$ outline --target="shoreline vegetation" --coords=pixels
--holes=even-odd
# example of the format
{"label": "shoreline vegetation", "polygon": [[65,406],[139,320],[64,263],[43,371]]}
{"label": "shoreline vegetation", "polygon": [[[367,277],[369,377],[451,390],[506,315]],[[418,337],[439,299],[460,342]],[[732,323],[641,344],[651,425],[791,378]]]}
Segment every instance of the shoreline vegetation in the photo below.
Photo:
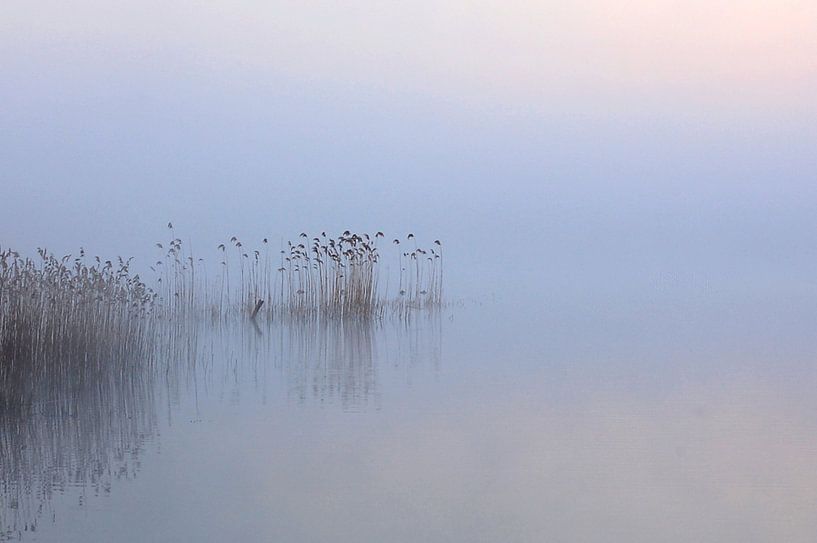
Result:
{"label": "shoreline vegetation", "polygon": [[58,257],[39,248],[37,258],[25,258],[10,249],[0,249],[0,415],[22,413],[36,401],[49,401],[49,391],[67,384],[80,391],[100,379],[127,379],[134,369],[151,368],[159,349],[173,348],[168,342],[186,342],[183,323],[193,320],[219,321],[244,317],[254,324],[287,320],[373,320],[391,316],[408,320],[414,312],[443,306],[443,246],[437,239],[427,249],[419,246],[413,234],[387,241],[383,233],[357,234],[347,231],[334,238],[323,232],[313,237],[303,233],[280,249],[272,249],[265,237],[257,249],[247,247],[236,236],[217,246],[215,265],[192,253],[169,223],[171,242],[155,244],[158,256],[149,268],[154,277],[145,281],[131,269],[131,259],[102,260],[98,255],[90,259],[82,248],[77,256]]}
{"label": "shoreline vegetation", "polygon": [[[413,234],[387,242],[383,233],[358,234],[347,231],[334,238],[323,232],[311,238],[305,231],[279,249],[273,249],[264,237],[258,247],[248,247],[235,236],[218,246],[215,275],[204,259],[198,258],[175,236],[167,243],[156,243],[157,259],[149,268],[155,277],[156,311],[161,316],[171,317],[191,313],[206,313],[212,318],[228,317],[236,313],[271,319],[283,317],[322,317],[327,318],[405,316],[413,310],[439,307],[443,302],[443,254],[441,241],[435,240],[428,249],[419,246]],[[168,223],[169,230],[175,235],[172,224]]]}

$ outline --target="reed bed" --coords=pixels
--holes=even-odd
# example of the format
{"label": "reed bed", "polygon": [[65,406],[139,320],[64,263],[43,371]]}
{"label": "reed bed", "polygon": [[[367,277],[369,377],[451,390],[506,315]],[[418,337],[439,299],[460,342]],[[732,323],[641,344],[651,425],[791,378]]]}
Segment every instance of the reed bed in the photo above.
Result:
{"label": "reed bed", "polygon": [[177,236],[167,243],[156,243],[159,254],[151,269],[156,275],[159,314],[169,318],[190,313],[205,313],[215,318],[227,317],[236,313],[249,315],[254,319],[260,315],[269,319],[310,316],[326,318],[343,318],[350,317],[379,318],[389,314],[405,317],[417,309],[439,307],[443,302],[443,254],[441,241],[435,240],[429,249],[419,246],[413,233],[385,244],[383,232],[358,234],[347,231],[336,237],[329,237],[324,231],[314,237],[302,232],[294,241],[288,241],[276,250],[271,249],[268,238],[264,238],[257,247],[251,248],[235,236],[217,246],[217,271],[214,277],[208,277],[207,261],[194,255]]}
{"label": "reed bed", "polygon": [[443,304],[443,265],[442,244],[436,240],[428,250],[419,246],[413,234],[386,243],[384,233],[358,234],[347,231],[333,238],[324,232],[312,237],[304,233],[273,251],[266,237],[252,250],[236,237],[216,247],[218,271],[213,271],[204,258],[197,258],[168,223],[172,241],[155,244],[160,257],[150,266],[155,278],[150,287],[131,271],[131,261],[119,258],[114,261],[86,257],[85,251],[59,258],[40,248],[37,258],[25,258],[10,250],[0,250],[0,413],[21,408],[46,395],[50,381],[89,380],[113,368],[124,374],[134,364],[149,365],[167,349],[189,351],[186,344],[194,341],[183,322],[199,318],[222,319],[246,316],[253,321],[291,319],[370,319],[393,315],[406,319],[414,311]]}
{"label": "reed bed", "polygon": [[0,251],[0,411],[5,412],[29,404],[35,396],[47,395],[47,390],[39,390],[53,380],[91,380],[114,364],[124,371],[129,364],[149,362],[151,355],[149,336],[151,319],[147,318],[152,309],[156,295],[135,275],[130,274],[129,262],[118,258],[117,264],[97,258],[90,264],[86,264],[84,250],[74,260],[69,256],[58,258],[40,249],[38,259],[23,258],[11,250]]}

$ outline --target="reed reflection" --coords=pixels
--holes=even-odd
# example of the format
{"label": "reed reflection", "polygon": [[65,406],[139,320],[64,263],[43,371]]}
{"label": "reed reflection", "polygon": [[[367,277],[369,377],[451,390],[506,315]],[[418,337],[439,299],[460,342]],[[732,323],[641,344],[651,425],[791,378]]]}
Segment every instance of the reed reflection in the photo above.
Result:
{"label": "reed reflection", "polygon": [[157,320],[154,334],[156,341],[147,364],[125,355],[104,360],[93,357],[93,365],[75,361],[44,365],[36,387],[25,392],[31,399],[24,408],[1,412],[0,421],[0,539],[18,539],[36,530],[43,519],[60,524],[60,514],[52,499],[62,494],[83,504],[88,496],[111,493],[116,480],[136,477],[146,445],[163,433],[164,425],[181,419],[182,404],[194,404],[197,410],[206,403],[217,413],[223,400],[231,404],[245,403],[250,416],[257,398],[264,404],[276,393],[281,401],[325,406],[346,411],[377,409],[382,396],[380,376],[384,369],[402,368],[407,372],[422,364],[437,368],[441,350],[441,318],[438,311],[420,312],[409,321],[396,318],[291,318],[255,323],[250,318]]}
{"label": "reed reflection", "polygon": [[113,363],[100,366],[92,372],[78,372],[65,376],[43,375],[33,400],[25,409],[0,413],[0,539],[20,538],[24,532],[35,532],[40,521],[51,512],[50,503],[55,494],[74,493],[81,504],[89,493],[96,495],[110,492],[114,480],[133,478],[140,467],[140,457],[146,444],[156,433],[157,423],[154,398],[155,377],[153,371]]}
{"label": "reed reflection", "polygon": [[301,403],[334,404],[345,410],[359,410],[377,406],[380,396],[379,375],[384,367],[402,367],[407,371],[423,362],[437,369],[441,354],[441,317],[439,311],[424,311],[407,320],[396,318],[291,318],[259,323],[235,319],[188,323],[189,329],[181,334],[191,340],[165,342],[164,358],[168,400],[173,405],[194,394],[197,399],[202,394],[228,397],[235,404],[250,391],[256,391],[264,402],[268,398],[270,387],[283,386],[288,399]]}

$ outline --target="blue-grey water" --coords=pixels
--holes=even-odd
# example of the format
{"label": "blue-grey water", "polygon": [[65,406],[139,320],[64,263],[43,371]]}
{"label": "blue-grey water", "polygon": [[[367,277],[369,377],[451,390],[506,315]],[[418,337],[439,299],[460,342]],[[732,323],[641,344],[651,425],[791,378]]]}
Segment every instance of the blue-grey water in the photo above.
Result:
{"label": "blue-grey water", "polygon": [[817,311],[813,292],[746,292],[727,284],[701,283],[694,277],[659,277],[639,295],[628,292],[570,298],[465,301],[407,321],[266,324],[258,329],[243,321],[191,328],[196,344],[165,355],[163,371],[113,387],[62,420],[26,419],[22,473],[3,471],[3,488],[26,482],[12,503],[7,491],[1,512],[7,536],[28,541],[613,541],[809,541],[817,528],[813,507],[817,492],[817,414],[814,323]]}

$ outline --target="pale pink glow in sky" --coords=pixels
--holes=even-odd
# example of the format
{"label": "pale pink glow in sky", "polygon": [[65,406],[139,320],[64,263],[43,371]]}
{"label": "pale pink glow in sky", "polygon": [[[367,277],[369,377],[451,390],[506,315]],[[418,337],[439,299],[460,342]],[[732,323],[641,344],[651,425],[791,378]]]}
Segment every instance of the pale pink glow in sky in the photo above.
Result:
{"label": "pale pink glow in sky", "polygon": [[810,96],[817,88],[817,3],[805,1],[627,1],[541,2],[488,0],[475,2],[210,2],[141,2],[125,7],[97,1],[34,7],[28,2],[5,3],[0,30],[0,62],[8,62],[22,53],[46,51],[58,60],[65,49],[125,51],[171,67],[178,63],[243,73],[260,81],[283,76],[320,84],[329,82],[420,93],[478,103],[496,101],[542,111],[571,104],[599,108],[583,101],[604,100],[607,108],[622,104],[644,105],[678,99],[704,105],[812,108]]}

